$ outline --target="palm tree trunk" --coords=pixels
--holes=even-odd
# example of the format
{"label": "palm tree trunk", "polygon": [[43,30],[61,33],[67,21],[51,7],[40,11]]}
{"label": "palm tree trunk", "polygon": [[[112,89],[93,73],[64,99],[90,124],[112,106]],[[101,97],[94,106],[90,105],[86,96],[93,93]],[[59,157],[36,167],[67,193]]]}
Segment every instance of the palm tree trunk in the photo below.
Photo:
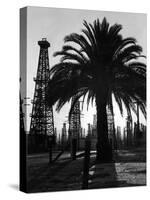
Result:
{"label": "palm tree trunk", "polygon": [[97,161],[104,162],[111,162],[112,160],[112,149],[109,142],[108,135],[108,128],[107,115],[106,106],[107,102],[105,98],[102,99],[104,100],[98,100],[101,98],[96,98],[97,117]]}

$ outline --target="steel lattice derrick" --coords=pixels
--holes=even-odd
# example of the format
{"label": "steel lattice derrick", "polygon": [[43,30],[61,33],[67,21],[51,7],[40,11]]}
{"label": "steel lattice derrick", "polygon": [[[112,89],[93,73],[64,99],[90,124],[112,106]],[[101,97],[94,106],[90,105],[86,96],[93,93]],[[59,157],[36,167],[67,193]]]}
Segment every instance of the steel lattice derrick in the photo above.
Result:
{"label": "steel lattice derrick", "polygon": [[21,93],[20,95],[20,132],[21,134],[25,133],[24,120],[24,115],[22,107],[23,101],[21,98]]}
{"label": "steel lattice derrick", "polygon": [[[81,121],[80,116],[81,118],[80,113],[81,115],[80,110],[80,104],[79,99],[75,104],[73,109],[71,113],[71,116],[69,122],[69,137],[74,138],[78,139],[76,140],[79,141],[80,132],[81,128]],[[71,107],[73,105],[76,98],[76,96],[72,97]]]}
{"label": "steel lattice derrick", "polygon": [[35,83],[35,87],[34,98],[32,102],[33,104],[32,110],[31,119],[30,133],[33,134],[52,135],[54,134],[54,130],[53,113],[53,109],[48,107],[46,103],[46,89],[49,79],[50,75],[49,60],[48,53],[48,49],[50,46],[49,42],[44,38],[40,41],[38,43],[40,47],[40,52],[39,57],[38,68],[36,78],[34,78]]}

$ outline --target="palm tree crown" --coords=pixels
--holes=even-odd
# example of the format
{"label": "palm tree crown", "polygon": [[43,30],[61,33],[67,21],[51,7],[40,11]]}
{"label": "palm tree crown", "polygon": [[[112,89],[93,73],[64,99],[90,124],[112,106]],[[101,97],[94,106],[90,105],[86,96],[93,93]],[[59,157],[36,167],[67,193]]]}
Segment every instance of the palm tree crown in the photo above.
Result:
{"label": "palm tree crown", "polygon": [[60,62],[53,67],[50,72],[51,76],[48,87],[48,102],[50,106],[57,102],[57,110],[61,110],[59,109],[75,95],[75,102],[81,97],[85,98],[87,94],[87,104],[95,100],[97,111],[97,116],[99,120],[97,120],[98,132],[104,132],[98,135],[98,139],[101,135],[100,141],[104,139],[105,143],[107,139],[107,128],[105,111],[108,104],[113,113],[112,98],[112,94],[113,94],[122,114],[123,110],[122,104],[124,104],[130,117],[132,108],[136,112],[134,101],[138,101],[142,112],[146,115],[145,107],[146,101],[146,94],[145,90],[146,78],[146,65],[138,59],[145,56],[141,55],[142,47],[138,45],[136,39],[131,37],[123,38],[120,32],[123,26],[116,24],[110,26],[105,17],[101,24],[98,18],[93,24],[88,23],[84,20],[84,27],[81,34],[73,33],[65,37],[64,42],[66,43],[63,47],[61,51],[55,53],[54,56],[61,56]]}

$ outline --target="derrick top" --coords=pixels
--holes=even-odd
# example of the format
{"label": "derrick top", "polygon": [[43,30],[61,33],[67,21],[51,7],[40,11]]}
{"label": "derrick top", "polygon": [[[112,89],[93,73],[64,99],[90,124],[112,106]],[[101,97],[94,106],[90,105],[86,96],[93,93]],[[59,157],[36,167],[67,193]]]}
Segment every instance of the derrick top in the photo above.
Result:
{"label": "derrick top", "polygon": [[48,42],[46,38],[42,38],[42,40],[40,41],[38,41],[38,45],[42,48],[47,49],[49,46],[50,48],[50,43]]}

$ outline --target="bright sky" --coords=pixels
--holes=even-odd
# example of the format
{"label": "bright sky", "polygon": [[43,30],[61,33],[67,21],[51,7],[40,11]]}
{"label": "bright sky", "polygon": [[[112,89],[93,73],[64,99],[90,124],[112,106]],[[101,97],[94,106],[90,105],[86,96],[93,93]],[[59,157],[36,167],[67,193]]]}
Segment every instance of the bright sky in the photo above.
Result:
{"label": "bright sky", "polygon": [[[67,9],[48,8],[32,7],[28,7],[27,14],[27,78],[27,97],[32,98],[26,102],[30,104],[27,109],[27,129],[29,132],[30,123],[30,119],[29,115],[32,109],[31,99],[33,98],[35,83],[33,79],[36,75],[38,63],[39,51],[39,47],[37,42],[43,38],[47,38],[51,45],[49,49],[49,55],[50,69],[55,63],[59,62],[59,58],[53,57],[53,53],[61,49],[63,45],[63,40],[65,36],[73,32],[79,33],[83,27],[83,20],[92,23],[95,19],[99,18],[100,22],[105,16],[107,19],[111,26],[115,23],[122,24],[123,28],[121,32],[124,37],[129,37],[127,36],[135,37],[140,45],[143,47],[143,52],[145,56],[146,54],[146,18],[146,14],[126,13],[118,12],[94,11]],[[66,121],[66,117],[68,114],[69,106],[65,105],[59,113],[55,113],[55,106],[54,109],[54,123],[58,130],[60,130],[64,121]],[[83,110],[83,118],[81,119],[82,127],[87,128],[87,123],[93,123],[93,114],[96,113],[95,108],[90,106],[87,113],[86,105]],[[125,121],[126,111],[123,119],[121,116],[115,102],[114,101],[115,113],[115,119],[116,125],[121,126],[121,127],[125,126]],[[144,123],[144,119],[142,115],[139,116]],[[22,93],[22,98],[26,97]],[[136,118],[134,115],[134,121]],[[24,83],[24,80],[21,82]]]}

